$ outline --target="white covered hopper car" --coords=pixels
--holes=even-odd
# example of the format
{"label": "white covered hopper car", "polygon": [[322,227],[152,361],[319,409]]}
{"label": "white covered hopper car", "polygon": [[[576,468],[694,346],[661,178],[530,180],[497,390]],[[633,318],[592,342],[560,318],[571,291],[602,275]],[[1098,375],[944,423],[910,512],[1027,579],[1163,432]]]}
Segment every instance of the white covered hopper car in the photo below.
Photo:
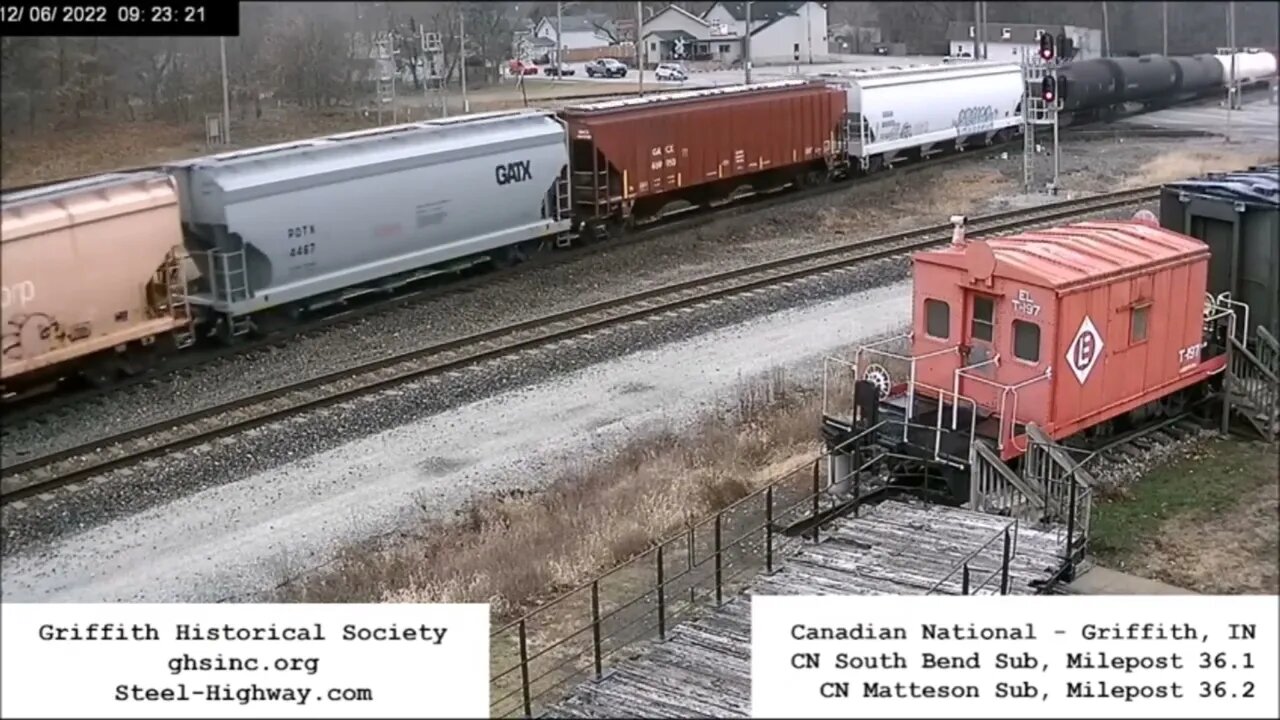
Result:
{"label": "white covered hopper car", "polygon": [[847,134],[850,159],[864,171],[876,171],[898,160],[922,158],[947,149],[988,143],[1014,134],[1021,123],[1020,106],[1023,96],[1022,71],[1017,64],[983,62],[960,65],[930,65],[882,68],[821,75],[824,80],[841,84],[846,88],[848,119]]}
{"label": "white covered hopper car", "polygon": [[1245,87],[1259,83],[1264,83],[1274,78],[1277,74],[1277,58],[1269,52],[1255,49],[1232,53],[1221,50],[1213,57],[1223,66],[1223,78],[1228,81],[1232,76],[1234,58],[1234,66],[1235,78],[1240,86]]}

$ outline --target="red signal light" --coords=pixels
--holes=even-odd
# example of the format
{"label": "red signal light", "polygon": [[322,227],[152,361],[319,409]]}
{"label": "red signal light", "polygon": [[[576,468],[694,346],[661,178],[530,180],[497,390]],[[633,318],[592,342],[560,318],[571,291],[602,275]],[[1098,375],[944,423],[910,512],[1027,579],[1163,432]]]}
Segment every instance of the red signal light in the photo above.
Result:
{"label": "red signal light", "polygon": [[1057,97],[1056,79],[1052,76],[1045,76],[1042,83],[1042,99],[1047,103],[1052,103]]}

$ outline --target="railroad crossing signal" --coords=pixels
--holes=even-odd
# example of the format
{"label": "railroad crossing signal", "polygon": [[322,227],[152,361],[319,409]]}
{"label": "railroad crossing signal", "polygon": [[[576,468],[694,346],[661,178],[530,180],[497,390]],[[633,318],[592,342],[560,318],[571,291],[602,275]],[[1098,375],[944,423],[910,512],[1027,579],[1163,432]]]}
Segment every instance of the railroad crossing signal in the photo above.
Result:
{"label": "railroad crossing signal", "polygon": [[1040,36],[1040,56],[1045,61],[1049,61],[1053,59],[1054,55],[1054,38],[1051,34],[1046,32]]}

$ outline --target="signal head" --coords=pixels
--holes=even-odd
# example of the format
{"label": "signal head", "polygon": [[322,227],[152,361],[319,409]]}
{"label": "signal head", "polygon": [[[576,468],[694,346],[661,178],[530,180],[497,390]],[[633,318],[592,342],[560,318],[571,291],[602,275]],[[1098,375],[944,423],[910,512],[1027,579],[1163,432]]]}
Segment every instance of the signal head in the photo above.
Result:
{"label": "signal head", "polygon": [[1040,38],[1040,55],[1043,60],[1052,60],[1054,56],[1054,37],[1048,33],[1043,33]]}

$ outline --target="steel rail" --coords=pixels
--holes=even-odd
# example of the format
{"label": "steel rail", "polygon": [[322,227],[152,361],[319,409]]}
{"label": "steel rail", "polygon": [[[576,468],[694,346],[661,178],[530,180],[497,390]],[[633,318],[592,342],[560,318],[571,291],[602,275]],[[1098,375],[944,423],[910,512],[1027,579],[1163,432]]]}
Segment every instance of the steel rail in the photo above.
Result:
{"label": "steel rail", "polygon": [[[903,254],[949,241],[952,225],[934,226],[812,251],[583,306],[415,350],[280,387],[252,397],[241,398],[19,463],[0,470],[0,501],[4,504],[131,464],[302,413],[334,405],[410,382],[522,351],[696,305]],[[1159,186],[1149,186],[971,218],[966,226],[971,236],[999,234],[1154,200]]]}

